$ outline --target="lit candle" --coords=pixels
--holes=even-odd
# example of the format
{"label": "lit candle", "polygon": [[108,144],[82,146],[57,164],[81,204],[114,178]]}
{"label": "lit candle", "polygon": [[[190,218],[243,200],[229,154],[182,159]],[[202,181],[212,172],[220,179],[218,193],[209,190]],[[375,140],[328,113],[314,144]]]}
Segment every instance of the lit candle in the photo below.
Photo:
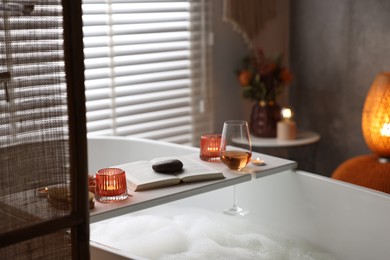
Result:
{"label": "lit candle", "polygon": [[125,172],[121,169],[117,168],[105,168],[100,170],[96,173],[95,180],[96,185],[95,190],[95,197],[97,201],[104,202],[109,202],[122,200],[128,198]]}
{"label": "lit candle", "polygon": [[41,188],[37,189],[37,196],[42,198],[46,198],[48,195],[48,187],[43,187],[45,188]]}
{"label": "lit candle", "polygon": [[200,145],[200,157],[202,160],[209,161],[219,161],[220,154],[221,134],[206,134],[208,135],[203,135],[201,136]]}
{"label": "lit candle", "polygon": [[265,161],[259,158],[254,158],[256,159],[252,159],[251,162],[253,164],[257,166],[261,166],[265,165]]}
{"label": "lit candle", "polygon": [[390,137],[390,123],[385,123],[381,129],[380,132],[382,136]]}
{"label": "lit candle", "polygon": [[296,139],[297,132],[296,128],[296,124],[295,121],[291,118],[293,117],[293,113],[291,109],[289,108],[282,108],[281,112],[282,116],[282,120],[277,123],[277,139],[284,140],[292,140]]}

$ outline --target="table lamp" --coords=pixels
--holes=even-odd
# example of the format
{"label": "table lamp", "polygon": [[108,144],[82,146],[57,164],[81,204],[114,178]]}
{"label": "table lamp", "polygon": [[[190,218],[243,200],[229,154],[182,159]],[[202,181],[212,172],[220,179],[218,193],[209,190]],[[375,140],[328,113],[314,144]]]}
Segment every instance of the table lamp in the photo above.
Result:
{"label": "table lamp", "polygon": [[390,72],[378,74],[372,84],[363,107],[362,120],[362,129],[364,138],[368,146],[374,154],[359,156],[348,160],[339,166],[332,175],[332,178],[348,182],[388,193],[390,193]]}
{"label": "table lamp", "polygon": [[390,156],[390,72],[388,73],[382,73],[377,75],[369,91],[364,105],[362,119],[362,127],[364,138],[368,146],[373,152],[379,156],[379,160],[383,162],[389,162]]}

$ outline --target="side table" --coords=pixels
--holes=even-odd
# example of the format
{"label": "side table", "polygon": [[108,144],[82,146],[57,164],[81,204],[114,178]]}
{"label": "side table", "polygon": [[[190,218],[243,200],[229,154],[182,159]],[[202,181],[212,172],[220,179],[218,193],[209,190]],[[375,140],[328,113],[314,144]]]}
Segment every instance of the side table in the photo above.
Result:
{"label": "side table", "polygon": [[303,131],[297,133],[297,138],[293,140],[280,140],[276,138],[262,138],[251,135],[252,149],[257,152],[274,156],[287,159],[296,161],[298,164],[298,169],[313,172],[315,172],[315,161],[317,146],[316,146],[320,139],[320,134],[310,131]]}

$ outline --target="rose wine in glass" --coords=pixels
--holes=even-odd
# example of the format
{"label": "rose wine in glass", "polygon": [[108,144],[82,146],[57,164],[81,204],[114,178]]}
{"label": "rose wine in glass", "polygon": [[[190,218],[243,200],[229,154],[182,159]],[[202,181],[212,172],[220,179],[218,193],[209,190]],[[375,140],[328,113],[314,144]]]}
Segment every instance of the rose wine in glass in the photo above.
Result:
{"label": "rose wine in glass", "polygon": [[247,165],[251,158],[251,153],[246,151],[233,150],[231,151],[224,151],[221,155],[221,161],[231,169],[240,171],[239,170],[243,168]]}
{"label": "rose wine in glass", "polygon": [[[248,128],[248,124],[246,121],[238,120],[233,120],[224,122],[222,133],[222,137],[220,151],[220,159],[229,169],[237,171],[237,173],[249,163],[251,159],[252,153],[252,149],[250,137]],[[236,196],[236,188],[234,185],[233,190],[233,207],[224,211],[226,214],[235,215],[244,215],[249,212],[242,208],[237,205]]]}

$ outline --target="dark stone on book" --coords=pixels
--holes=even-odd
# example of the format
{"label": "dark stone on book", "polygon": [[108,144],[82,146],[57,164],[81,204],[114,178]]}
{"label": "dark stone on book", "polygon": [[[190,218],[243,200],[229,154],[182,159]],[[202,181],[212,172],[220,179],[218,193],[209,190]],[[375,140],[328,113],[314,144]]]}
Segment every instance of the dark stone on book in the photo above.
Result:
{"label": "dark stone on book", "polygon": [[157,162],[152,165],[153,170],[159,173],[169,173],[167,174],[173,173],[177,173],[181,171],[183,167],[183,163],[180,160],[174,159],[170,160],[168,160]]}

